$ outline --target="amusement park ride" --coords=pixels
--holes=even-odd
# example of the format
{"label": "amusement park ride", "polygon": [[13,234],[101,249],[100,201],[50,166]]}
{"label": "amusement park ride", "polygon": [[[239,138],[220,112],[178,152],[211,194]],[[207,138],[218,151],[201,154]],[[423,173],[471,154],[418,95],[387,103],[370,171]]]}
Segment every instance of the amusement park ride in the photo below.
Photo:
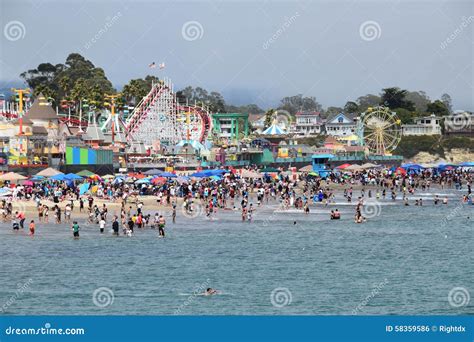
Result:
{"label": "amusement park ride", "polygon": [[173,86],[168,78],[153,85],[151,90],[135,108],[125,123],[126,129],[127,139],[142,141],[145,145],[152,146],[158,142],[168,145],[175,145],[182,140],[204,142],[210,133],[211,129],[211,119],[208,111],[202,107],[195,105],[184,104],[179,104],[173,90]]}
{"label": "amusement park ride", "polygon": [[[97,114],[95,106],[89,104],[88,100],[82,100],[78,103],[79,115],[71,115],[71,109],[76,109],[76,103],[66,100],[61,101],[60,108],[68,113],[59,119],[71,126],[79,127],[80,131],[86,130],[89,122],[97,122],[103,132],[111,132],[113,144],[117,134],[122,134],[128,142],[135,141],[143,142],[146,147],[167,146],[173,146],[179,143],[194,142],[204,143],[211,131],[212,122],[209,111],[203,107],[195,104],[180,104],[177,100],[171,81],[167,78],[154,84],[149,92],[135,107],[130,114],[128,105],[120,112],[116,112],[116,102],[119,95],[105,95],[106,101],[105,106],[111,108]],[[23,95],[27,91],[14,89],[19,97],[18,104],[13,111],[5,109],[6,100],[0,110],[2,116],[9,119],[20,118],[20,131],[23,108]],[[83,109],[88,115],[82,115]]]}
{"label": "amusement park ride", "polygon": [[401,127],[401,121],[396,114],[386,107],[380,106],[372,108],[368,108],[366,112],[362,113],[358,121],[357,128],[357,132],[359,139],[359,144],[362,146],[366,146],[370,153],[376,155],[385,155],[390,154],[395,150],[401,139],[402,132]]}

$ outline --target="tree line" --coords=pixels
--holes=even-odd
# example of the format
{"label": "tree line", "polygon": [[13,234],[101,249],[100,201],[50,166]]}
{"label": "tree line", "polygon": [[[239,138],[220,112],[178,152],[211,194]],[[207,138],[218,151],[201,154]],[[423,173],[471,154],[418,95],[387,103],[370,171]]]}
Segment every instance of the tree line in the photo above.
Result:
{"label": "tree line", "polygon": [[[41,93],[57,104],[72,104],[73,110],[77,110],[76,104],[83,100],[100,109],[107,105],[105,95],[117,94],[116,90],[106,76],[104,70],[77,53],[71,53],[63,64],[40,63],[37,68],[23,72],[20,76],[33,90],[33,97]],[[329,106],[325,110],[314,96],[305,96],[299,94],[282,98],[276,107],[266,110],[267,117],[271,116],[276,110],[284,110],[293,115],[300,111],[320,112],[324,118],[342,112],[361,113],[372,107],[383,105],[395,111],[403,123],[410,123],[416,117],[433,113],[439,116],[445,116],[452,112],[452,101],[450,95],[444,93],[440,99],[431,100],[424,91],[410,91],[396,87],[383,88],[380,94],[367,94],[347,103],[342,107]],[[216,91],[208,91],[200,87],[187,86],[177,92],[176,96],[181,103],[197,104],[208,108],[212,112],[245,112],[255,114],[265,113],[265,110],[254,104],[239,106],[228,104],[220,93]],[[156,76],[148,75],[144,78],[133,79],[123,86],[121,97],[118,101],[119,105],[135,105],[150,91],[152,84],[160,81]]]}

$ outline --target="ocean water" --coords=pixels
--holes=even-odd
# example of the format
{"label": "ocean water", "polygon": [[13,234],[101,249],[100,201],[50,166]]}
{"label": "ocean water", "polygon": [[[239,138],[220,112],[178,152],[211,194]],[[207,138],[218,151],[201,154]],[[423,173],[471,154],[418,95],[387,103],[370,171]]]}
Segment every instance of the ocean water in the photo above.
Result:
{"label": "ocean water", "polygon": [[[114,237],[109,232],[101,235],[97,226],[82,223],[81,238],[74,240],[68,225],[38,225],[36,237],[29,237],[26,232],[13,233],[9,223],[0,223],[0,310],[1,314],[132,315],[216,315],[267,314],[271,315],[396,314],[473,314],[474,277],[473,250],[474,206],[457,204],[451,196],[450,204],[434,206],[427,196],[423,207],[392,205],[387,200],[373,207],[367,222],[359,225],[353,222],[354,207],[346,205],[337,206],[342,213],[341,221],[329,220],[328,213],[333,207],[312,206],[308,215],[292,210],[280,211],[276,202],[265,205],[255,213],[253,223],[242,222],[239,211],[220,211],[212,221],[202,215],[192,218],[186,217],[179,211],[176,225],[168,221],[166,239],[157,238],[157,231],[150,229],[137,230],[133,237]],[[221,292],[214,296],[197,295],[209,286]]]}

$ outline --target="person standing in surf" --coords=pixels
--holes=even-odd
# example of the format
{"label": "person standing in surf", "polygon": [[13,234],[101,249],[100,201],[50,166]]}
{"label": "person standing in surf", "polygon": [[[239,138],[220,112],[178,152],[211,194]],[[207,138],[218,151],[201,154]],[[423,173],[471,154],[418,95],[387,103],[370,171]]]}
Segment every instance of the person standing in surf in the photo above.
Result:
{"label": "person standing in surf", "polygon": [[158,223],[159,236],[164,238],[165,236],[165,232],[164,230],[166,222],[165,217],[164,219],[163,215],[160,215]]}
{"label": "person standing in surf", "polygon": [[73,235],[74,238],[79,238],[79,230],[80,228],[77,222],[78,221],[74,221],[72,225]]}

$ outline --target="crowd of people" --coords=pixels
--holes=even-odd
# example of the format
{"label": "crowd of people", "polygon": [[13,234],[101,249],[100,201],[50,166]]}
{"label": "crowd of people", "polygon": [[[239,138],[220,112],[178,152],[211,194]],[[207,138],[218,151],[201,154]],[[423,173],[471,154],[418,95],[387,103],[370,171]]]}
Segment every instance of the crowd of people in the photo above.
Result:
{"label": "crowd of people", "polygon": [[[336,192],[340,191],[347,202],[354,202],[355,208],[354,222],[363,223],[367,219],[362,214],[365,201],[369,199],[397,201],[401,200],[404,205],[410,205],[409,196],[432,189],[455,189],[462,190],[462,201],[472,204],[472,184],[473,172],[457,169],[441,172],[434,170],[426,170],[415,173],[402,173],[376,169],[350,173],[338,172],[331,173],[324,179],[304,173],[297,174],[283,173],[276,175],[266,175],[261,178],[241,178],[238,173],[229,172],[218,178],[193,178],[178,182],[172,178],[167,181],[159,183],[140,184],[136,182],[95,180],[90,182],[92,191],[82,192],[80,183],[43,180],[29,187],[7,183],[12,195],[0,199],[0,211],[3,221],[11,220],[14,230],[24,229],[26,214],[23,210],[14,210],[14,204],[26,201],[34,201],[36,205],[38,223],[48,224],[51,211],[57,224],[70,223],[74,238],[78,238],[80,234],[79,217],[86,216],[84,223],[97,225],[101,234],[105,233],[108,226],[112,228],[112,234],[120,235],[120,227],[123,235],[132,236],[136,229],[152,228],[156,229],[159,237],[165,237],[166,213],[170,213],[172,223],[176,223],[177,207],[182,206],[183,216],[194,217],[202,212],[210,220],[221,210],[241,211],[242,221],[252,222],[254,213],[263,205],[276,202],[283,211],[293,208],[309,215],[311,206],[318,205],[326,206],[336,204]],[[448,203],[448,197],[433,196],[434,205]],[[336,207],[330,214],[330,219],[336,220],[341,219],[341,214]],[[152,197],[157,203],[146,207],[142,196]],[[121,206],[110,216],[108,205],[113,203]],[[35,222],[32,218],[29,227],[31,236],[35,234]],[[420,206],[424,203],[422,198],[415,200],[414,205]]]}

